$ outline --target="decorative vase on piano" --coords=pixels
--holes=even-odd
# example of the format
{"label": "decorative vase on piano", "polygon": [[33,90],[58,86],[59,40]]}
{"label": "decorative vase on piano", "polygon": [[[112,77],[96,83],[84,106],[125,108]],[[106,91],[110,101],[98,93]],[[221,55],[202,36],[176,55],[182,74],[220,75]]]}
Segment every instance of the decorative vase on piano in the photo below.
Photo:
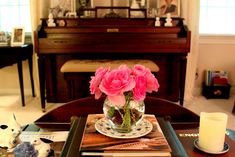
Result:
{"label": "decorative vase on piano", "polygon": [[141,65],[136,65],[131,69],[125,65],[121,65],[116,69],[112,69],[112,70],[108,67],[101,67],[96,70],[95,76],[91,76],[90,86],[90,90],[91,94],[95,94],[95,98],[99,99],[103,93],[107,95],[103,108],[104,114],[110,123],[113,129],[118,132],[130,132],[132,127],[139,124],[138,123],[142,118],[145,108],[144,104],[144,100],[146,96],[146,92],[158,91],[159,86],[158,81],[148,68]]}

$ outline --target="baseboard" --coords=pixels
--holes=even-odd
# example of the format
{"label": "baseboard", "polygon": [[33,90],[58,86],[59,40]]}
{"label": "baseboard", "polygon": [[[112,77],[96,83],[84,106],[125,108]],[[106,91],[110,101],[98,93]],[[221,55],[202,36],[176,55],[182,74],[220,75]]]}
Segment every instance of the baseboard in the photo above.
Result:
{"label": "baseboard", "polygon": [[200,87],[196,88],[194,88],[193,92],[193,96],[198,96],[202,95],[202,88]]}

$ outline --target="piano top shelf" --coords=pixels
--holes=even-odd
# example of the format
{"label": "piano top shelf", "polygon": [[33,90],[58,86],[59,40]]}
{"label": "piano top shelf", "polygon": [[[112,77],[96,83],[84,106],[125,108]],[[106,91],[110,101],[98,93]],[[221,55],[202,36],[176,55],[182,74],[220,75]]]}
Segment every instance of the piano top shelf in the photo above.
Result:
{"label": "piano top shelf", "polygon": [[[124,27],[154,27],[155,23],[155,18],[73,18],[68,18],[62,17],[64,18],[54,18],[54,22],[56,23],[56,27],[107,27],[113,26]],[[183,18],[176,18],[172,17],[172,21],[173,27],[179,27],[183,26]],[[47,24],[48,18],[41,18],[42,24],[43,26],[47,26]],[[161,27],[164,27],[164,24],[166,20],[167,19],[163,17],[161,18],[160,19]]]}
{"label": "piano top shelf", "polygon": [[47,24],[47,18],[42,18],[42,25],[40,26],[38,31],[41,31],[40,30],[45,34],[52,34],[61,33],[65,34],[70,33],[105,33],[133,33],[142,34],[147,33],[147,34],[151,33],[158,34],[174,34],[178,37],[182,37],[187,36],[188,28],[183,23],[183,18],[172,18],[173,27],[165,27],[164,25],[165,21],[165,17],[160,19],[161,23],[161,27],[156,27],[154,26],[155,20],[154,18],[141,18],[137,19],[123,18],[114,19],[96,18],[89,19],[73,18],[55,18],[54,20],[56,24],[56,27],[48,27]]}

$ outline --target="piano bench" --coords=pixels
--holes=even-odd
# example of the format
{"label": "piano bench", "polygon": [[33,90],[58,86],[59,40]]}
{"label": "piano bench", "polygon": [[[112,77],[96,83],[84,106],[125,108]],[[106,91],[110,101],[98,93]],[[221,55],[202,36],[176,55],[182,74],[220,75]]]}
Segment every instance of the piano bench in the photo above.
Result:
{"label": "piano bench", "polygon": [[[159,71],[159,66],[158,68],[157,64],[150,60],[142,59],[131,59],[127,60],[69,60],[65,62],[62,66],[60,70],[64,75],[64,79],[66,80],[68,97],[69,97],[69,100],[73,100],[77,98],[86,97],[90,95],[89,92],[89,84],[90,78],[95,72],[99,67],[109,67],[112,69],[119,67],[121,64],[125,64],[129,67],[132,68],[135,64],[140,64],[150,69],[154,74],[155,76],[158,71]],[[77,91],[76,88],[80,88]]]}

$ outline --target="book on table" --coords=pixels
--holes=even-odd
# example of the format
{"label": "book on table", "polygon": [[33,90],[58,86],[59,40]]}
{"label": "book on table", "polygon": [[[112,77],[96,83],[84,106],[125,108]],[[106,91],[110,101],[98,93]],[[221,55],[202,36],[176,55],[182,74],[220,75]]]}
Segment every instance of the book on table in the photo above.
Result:
{"label": "book on table", "polygon": [[104,135],[95,130],[95,124],[99,119],[103,118],[103,114],[90,114],[87,118],[85,129],[83,134],[82,141],[80,147],[80,151],[82,156],[154,156],[171,157],[171,149],[163,133],[155,116],[153,115],[144,115],[144,119],[148,121],[153,125],[153,129],[147,134],[141,137],[135,138],[115,138]]}

